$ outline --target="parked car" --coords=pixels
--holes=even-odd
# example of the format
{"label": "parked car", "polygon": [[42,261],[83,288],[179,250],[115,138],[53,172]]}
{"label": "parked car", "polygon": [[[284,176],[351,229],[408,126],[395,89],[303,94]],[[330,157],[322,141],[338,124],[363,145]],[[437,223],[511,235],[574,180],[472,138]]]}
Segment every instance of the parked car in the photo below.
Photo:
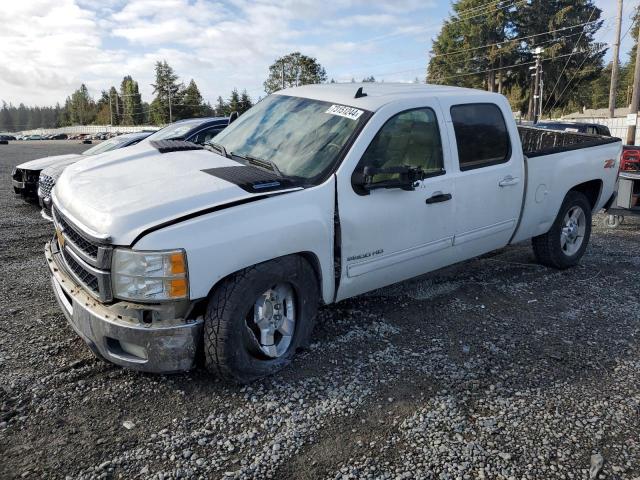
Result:
{"label": "parked car", "polygon": [[54,134],[49,137],[53,140],[64,140],[68,139],[68,135],[63,133],[58,133],[60,134]]}
{"label": "parked car", "polygon": [[149,136],[151,132],[137,132],[123,135],[103,142],[74,157],[63,158],[56,162],[49,165],[41,171],[39,177],[37,194],[39,203],[42,208],[42,216],[46,219],[51,220],[51,192],[57,180],[66,167],[86,157],[100,154],[125,147],[135,145],[145,138]]}
{"label": "parked car", "polygon": [[50,166],[57,165],[68,165],[88,156],[97,154],[135,144],[149,135],[149,132],[142,132],[138,134],[132,134],[128,137],[119,137],[117,142],[110,141],[101,143],[91,148],[80,154],[70,154],[46,157],[26,162],[15,167],[12,172],[12,181],[15,194],[30,202],[38,200],[38,187],[39,177],[42,170]]}
{"label": "parked car", "polygon": [[26,137],[26,140],[43,140],[43,137],[44,136],[35,134],[36,135],[30,135]]}
{"label": "parked car", "polygon": [[606,136],[611,136],[610,132],[607,126],[594,123],[566,122],[537,122],[533,127],[551,130],[574,132]]}
{"label": "parked car", "polygon": [[203,145],[224,129],[229,123],[229,118],[225,117],[207,117],[203,118],[197,118],[181,120],[173,123],[155,132],[146,139],[145,142],[164,140],[184,140]]}
{"label": "parked car", "polygon": [[16,137],[12,135],[6,134],[0,134],[0,140],[11,141],[16,141]]}
{"label": "parked car", "polygon": [[65,169],[53,194],[53,214],[56,236],[45,248],[55,294],[72,327],[97,355],[121,366],[152,372],[173,372],[191,368],[200,350],[208,370],[225,378],[245,382],[276,372],[289,363],[297,349],[310,341],[317,305],[333,303],[531,238],[536,257],[541,264],[562,269],[578,264],[588,245],[592,214],[613,199],[621,142],[615,138],[586,136],[576,145],[574,135],[555,131],[554,148],[538,148],[538,139],[551,133],[532,128],[517,128],[506,97],[494,93],[443,86],[376,84],[326,84],[282,90],[261,101],[213,139],[205,149],[191,143],[144,140],[154,148],[136,148],[136,160],[125,160],[126,153],[111,152],[108,159],[88,159]]}

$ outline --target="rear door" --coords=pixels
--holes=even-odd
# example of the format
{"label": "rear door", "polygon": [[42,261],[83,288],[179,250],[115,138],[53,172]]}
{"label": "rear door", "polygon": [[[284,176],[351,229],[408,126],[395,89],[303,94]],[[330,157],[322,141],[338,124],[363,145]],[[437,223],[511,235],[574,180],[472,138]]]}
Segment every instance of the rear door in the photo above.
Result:
{"label": "rear door", "polygon": [[[418,103],[414,100],[390,105],[376,112],[358,139],[338,173],[337,209],[339,218],[340,277],[337,295],[338,300],[359,294],[433,270],[451,262],[455,200],[454,184],[448,170],[451,159],[449,143],[443,135],[446,127],[436,99],[427,99]],[[362,191],[357,182],[366,167],[389,168],[407,166],[423,168],[428,177],[415,183],[415,189],[385,188]],[[373,184],[398,179],[392,173],[374,177]]]}
{"label": "rear door", "polygon": [[515,123],[510,119],[505,119],[505,107],[501,108],[495,103],[486,103],[486,95],[481,102],[459,103],[455,97],[448,99],[446,111],[455,159],[453,172],[456,194],[456,214],[454,222],[454,248],[457,260],[463,260],[507,245],[517,225],[522,205],[525,185],[524,162],[519,141],[514,145],[511,139],[519,139]]}

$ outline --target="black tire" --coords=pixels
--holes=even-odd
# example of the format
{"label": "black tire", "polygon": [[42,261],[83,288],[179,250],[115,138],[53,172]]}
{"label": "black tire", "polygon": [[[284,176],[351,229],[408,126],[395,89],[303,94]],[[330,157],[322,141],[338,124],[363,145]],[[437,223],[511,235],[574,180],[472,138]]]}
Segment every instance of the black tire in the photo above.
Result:
{"label": "black tire", "polygon": [[[299,256],[291,255],[266,262],[244,269],[223,280],[210,295],[205,315],[204,330],[204,351],[206,368],[215,375],[238,383],[246,383],[275,373],[290,363],[297,350],[308,345],[314,325],[318,305],[319,289],[314,270],[307,260]],[[287,283],[293,288],[295,299],[296,326],[289,347],[282,355],[276,358],[271,358],[259,352],[259,346],[248,324],[247,318],[253,310],[253,305],[261,294],[277,283]]]}
{"label": "black tire", "polygon": [[[592,225],[592,213],[590,203],[584,194],[576,191],[569,191],[565,198],[558,214],[553,224],[548,232],[532,239],[533,251],[538,262],[547,266],[559,269],[565,269],[576,265],[584,254],[589,242]],[[567,212],[575,206],[580,207],[584,212],[586,219],[584,238],[580,247],[573,255],[568,255],[561,249],[561,236],[564,218]]]}

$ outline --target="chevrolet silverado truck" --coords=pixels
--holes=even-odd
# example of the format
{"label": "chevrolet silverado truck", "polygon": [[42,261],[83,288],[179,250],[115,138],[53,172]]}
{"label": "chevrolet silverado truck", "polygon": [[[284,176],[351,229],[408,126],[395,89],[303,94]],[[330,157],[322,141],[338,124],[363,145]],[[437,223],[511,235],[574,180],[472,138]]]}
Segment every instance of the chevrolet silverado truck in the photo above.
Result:
{"label": "chevrolet silverado truck", "polygon": [[215,375],[245,383],[280,370],[310,340],[318,304],[330,304],[528,239],[539,262],[562,270],[579,262],[590,240],[592,213],[612,202],[622,142],[617,138],[517,127],[506,98],[494,93],[442,86],[375,84],[331,84],[284,89],[263,99],[204,147],[183,141],[160,141],[106,154],[97,161],[88,158],[65,169],[52,193],[56,235],[45,247],[54,293],[71,326],[98,356],[117,365],[150,372],[173,372],[191,369],[198,359]]}

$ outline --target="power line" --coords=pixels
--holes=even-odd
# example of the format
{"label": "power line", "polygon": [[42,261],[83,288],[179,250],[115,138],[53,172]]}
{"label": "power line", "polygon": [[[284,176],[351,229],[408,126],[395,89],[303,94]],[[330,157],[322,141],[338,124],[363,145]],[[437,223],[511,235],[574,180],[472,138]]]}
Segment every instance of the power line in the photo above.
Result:
{"label": "power line", "polygon": [[[574,50],[566,61],[564,66],[562,70],[558,76],[553,88],[549,94],[548,93],[548,98],[542,110],[549,104],[550,100],[558,85],[561,79],[563,74],[567,67],[575,50]],[[594,6],[588,19],[590,21],[597,8]],[[576,47],[580,42],[584,33],[584,29],[581,34],[576,43]],[[586,61],[586,56],[585,59]]]}
{"label": "power line", "polygon": [[516,37],[512,39],[507,40],[490,44],[481,45],[481,46],[457,50],[457,51],[443,53],[441,54],[431,55],[431,58],[435,58],[444,56],[448,56],[456,54],[463,53],[493,46],[503,45],[517,41],[522,41],[522,40],[548,34],[563,31],[570,29],[584,26],[592,23],[596,23],[601,20],[594,21],[588,22],[571,26],[564,27],[557,29],[526,36],[522,37]]}

